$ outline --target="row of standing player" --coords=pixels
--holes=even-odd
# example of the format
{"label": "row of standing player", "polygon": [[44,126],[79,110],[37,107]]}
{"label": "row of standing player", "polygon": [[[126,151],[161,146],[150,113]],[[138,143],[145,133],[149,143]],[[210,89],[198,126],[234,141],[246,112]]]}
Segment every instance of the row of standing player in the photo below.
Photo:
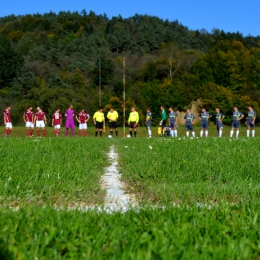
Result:
{"label": "row of standing player", "polygon": [[[37,129],[37,136],[40,137],[40,129],[42,129],[42,133],[45,138],[46,136],[46,132],[45,127],[47,123],[46,113],[38,106],[35,113],[33,111],[33,107],[31,106],[23,113],[23,119],[25,123],[27,137],[33,137],[34,127],[35,125]],[[91,116],[82,109],[79,113],[75,116],[75,112],[71,104],[70,107],[66,110],[65,115],[66,119],[65,126],[66,129],[65,136],[69,136],[68,135],[69,128],[73,137],[75,135],[74,128],[75,130],[74,116],[79,124],[79,136],[87,136],[87,123],[91,117]],[[100,109],[94,114],[93,119],[96,130],[94,135],[98,136],[98,131],[100,136],[102,136],[102,132],[105,127],[105,117],[102,108],[98,108]],[[109,122],[110,135],[113,135],[113,128],[115,131],[118,137],[118,125],[117,127],[118,112],[111,108],[107,114],[107,118]],[[54,128],[54,132],[55,136],[59,136],[60,129],[62,124],[62,115],[58,107],[52,116],[52,125]],[[8,137],[12,130],[11,106],[9,106],[3,111],[4,120],[4,124],[6,129],[5,136]],[[134,117],[135,122],[134,126],[135,130],[139,120],[139,115],[132,107],[132,112],[130,113],[131,121]],[[129,121],[129,125],[133,126],[133,122]],[[136,131],[135,134],[136,137]]]}
{"label": "row of standing player", "polygon": [[[23,118],[26,125],[26,136],[29,137],[33,135],[34,125],[36,125],[37,131],[37,136],[40,136],[40,128],[42,128],[43,135],[46,136],[45,126],[47,123],[45,112],[38,106],[35,115],[31,106],[24,112]],[[79,135],[87,135],[87,123],[91,116],[82,109],[75,117],[79,124]],[[105,126],[105,118],[102,107],[94,114],[93,119],[96,129],[95,136],[99,135],[102,136],[102,131]],[[129,131],[129,136],[132,137],[132,131],[133,129],[135,138],[137,133],[136,129],[139,122],[139,115],[133,106],[128,119]],[[236,128],[236,137],[240,136],[239,135],[240,120],[245,116],[235,107],[234,107],[230,137],[232,137],[234,133],[234,129]],[[114,128],[117,137],[118,135],[118,129],[117,125],[118,113],[112,107],[106,116],[109,122],[110,134],[112,137]],[[178,122],[178,115],[170,106],[168,116],[168,122],[170,129],[171,136],[177,137],[177,131],[176,127]],[[69,128],[71,128],[72,135],[74,135],[74,116],[75,112],[72,104],[65,112],[66,121],[65,125],[66,129],[65,136],[67,136]],[[195,116],[192,114],[190,109],[187,109],[187,112],[184,118],[187,138],[189,135],[190,130],[195,138],[194,126],[196,120]],[[255,137],[255,127],[256,113],[250,105],[249,108],[248,115],[246,123],[248,127],[247,136],[249,137],[250,133],[250,129],[252,129],[252,137]],[[212,117],[204,108],[200,114],[201,126],[200,136],[202,137],[204,133],[207,138],[208,134],[208,119]],[[6,138],[12,130],[11,108],[9,105],[3,113],[4,117],[4,122],[6,129]],[[58,108],[52,116],[52,126],[54,126],[56,136],[58,136],[62,122],[62,116]],[[218,107],[216,109],[216,124],[219,136],[222,137],[223,121],[225,117]],[[167,114],[163,106],[161,106],[162,115],[161,126],[161,135],[163,136],[166,134]],[[146,125],[148,132],[148,137],[152,136],[151,128],[152,122],[152,114],[149,108],[147,108]]]}
{"label": "row of standing player", "polygon": [[[167,127],[167,117],[168,119],[168,123],[170,130],[170,135],[173,137],[177,137],[178,133],[176,127],[178,123],[178,114],[174,111],[172,107],[169,108],[168,116],[163,106],[161,106],[162,115],[160,124],[161,126],[161,136],[165,136]],[[236,129],[236,137],[240,136],[239,135],[240,121],[244,117],[243,113],[239,111],[237,107],[234,107],[232,117],[232,122],[230,134],[230,137],[233,137],[234,129]],[[189,110],[188,108],[184,117],[186,133],[186,136],[189,137],[189,132],[191,132],[193,137],[195,137],[194,126],[196,119],[193,113],[192,115],[190,108]],[[250,135],[250,130],[252,130],[252,137],[256,136],[255,135],[255,127],[256,113],[250,105],[248,108],[248,116],[246,121],[247,129],[247,137],[251,136]],[[201,138],[205,134],[206,138],[208,136],[208,132],[209,124],[208,120],[213,116],[208,113],[204,107],[200,114],[201,125],[200,136]],[[225,117],[223,113],[221,112],[219,108],[216,108],[216,125],[219,137],[222,137],[223,121]],[[152,113],[148,107],[146,118],[146,124],[148,131],[148,136],[151,137],[151,127]]]}

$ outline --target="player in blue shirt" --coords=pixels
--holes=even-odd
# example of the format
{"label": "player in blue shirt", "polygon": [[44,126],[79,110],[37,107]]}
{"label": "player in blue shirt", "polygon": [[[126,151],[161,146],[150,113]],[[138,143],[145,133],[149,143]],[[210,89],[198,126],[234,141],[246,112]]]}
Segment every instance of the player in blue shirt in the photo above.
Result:
{"label": "player in blue shirt", "polygon": [[216,108],[216,124],[219,138],[220,137],[222,137],[223,124],[223,120],[225,116],[224,115],[222,112],[221,113],[219,108]]}
{"label": "player in blue shirt", "polygon": [[192,136],[195,137],[194,126],[194,124],[196,120],[194,115],[192,114],[190,109],[187,109],[187,110],[186,114],[184,118],[185,122],[186,134],[187,137],[189,137],[189,131],[193,132],[192,133]]}
{"label": "player in blue shirt", "polygon": [[246,123],[248,128],[247,129],[247,137],[251,136],[250,135],[250,129],[252,129],[252,137],[256,136],[255,135],[255,127],[256,113],[253,109],[251,105],[250,107],[249,105],[248,110],[249,108],[248,115]]}
{"label": "player in blue shirt", "polygon": [[149,107],[148,109],[147,107],[146,122],[146,126],[148,133],[148,137],[151,138],[152,136],[151,128],[152,118],[152,114]]}
{"label": "player in blue shirt", "polygon": [[205,109],[206,108],[203,108],[201,113],[200,114],[201,126],[200,137],[204,136],[203,135],[204,130],[205,132],[205,137],[208,137],[208,119],[212,117],[213,116],[209,114]]}
{"label": "player in blue shirt", "polygon": [[234,107],[234,109],[232,117],[232,124],[230,133],[230,137],[233,137],[234,129],[235,127],[236,129],[236,137],[240,136],[239,135],[240,121],[244,116],[240,111],[239,112],[237,107]]}
{"label": "player in blue shirt", "polygon": [[173,137],[177,137],[177,133],[176,126],[178,122],[178,116],[176,112],[174,111],[172,107],[169,108],[168,119],[168,123],[170,127],[171,131],[169,132],[171,132],[171,136]]}

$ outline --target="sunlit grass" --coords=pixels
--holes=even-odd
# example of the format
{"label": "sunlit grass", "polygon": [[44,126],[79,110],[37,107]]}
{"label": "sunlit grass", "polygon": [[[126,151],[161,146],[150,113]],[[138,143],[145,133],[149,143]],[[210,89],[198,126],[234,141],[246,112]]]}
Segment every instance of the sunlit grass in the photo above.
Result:
{"label": "sunlit grass", "polygon": [[26,204],[55,205],[90,205],[102,203],[105,191],[100,188],[100,177],[104,172],[104,168],[107,164],[107,154],[109,143],[107,140],[81,139],[56,139],[45,138],[39,139],[11,138],[0,139],[0,163],[1,167],[0,174],[0,205],[5,206],[18,207]]}
{"label": "sunlit grass", "polygon": [[128,139],[118,143],[120,158],[120,164],[123,180],[127,182],[129,189],[136,193],[140,202],[146,202],[154,204],[161,203],[170,203],[177,204],[191,202],[198,202],[216,203],[228,201],[228,202],[237,203],[241,201],[259,201],[260,179],[259,175],[260,161],[260,139],[250,139],[246,138],[234,139],[227,139],[211,138],[205,139],[197,138],[193,139],[184,138],[172,139],[162,138],[160,139],[147,139],[143,140],[133,139]]}

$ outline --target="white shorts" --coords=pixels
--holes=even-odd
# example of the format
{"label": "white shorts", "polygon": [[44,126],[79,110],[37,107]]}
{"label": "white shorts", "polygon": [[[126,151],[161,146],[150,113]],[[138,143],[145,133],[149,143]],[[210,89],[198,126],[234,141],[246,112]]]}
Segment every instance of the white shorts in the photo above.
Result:
{"label": "white shorts", "polygon": [[79,124],[79,130],[83,130],[82,129],[86,130],[87,128],[87,124],[85,123],[81,124]]}
{"label": "white shorts", "polygon": [[28,128],[34,128],[34,124],[31,122],[26,122],[25,127]]}
{"label": "white shorts", "polygon": [[5,126],[7,128],[12,128],[12,123],[11,122],[7,122]]}
{"label": "white shorts", "polygon": [[45,126],[45,124],[43,120],[39,121],[36,121],[36,127],[40,127],[44,128]]}
{"label": "white shorts", "polygon": [[54,125],[54,129],[60,129],[61,125]]}

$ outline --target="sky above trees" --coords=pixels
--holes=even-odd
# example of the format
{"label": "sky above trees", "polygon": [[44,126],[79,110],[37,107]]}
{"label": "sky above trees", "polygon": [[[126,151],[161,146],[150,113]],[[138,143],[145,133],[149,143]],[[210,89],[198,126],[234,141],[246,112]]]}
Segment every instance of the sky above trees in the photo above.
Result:
{"label": "sky above trees", "polygon": [[260,35],[260,30],[257,22],[260,8],[260,1],[256,0],[180,0],[148,0],[134,0],[130,1],[114,0],[105,0],[93,1],[79,0],[75,1],[67,0],[38,0],[40,1],[27,0],[21,1],[19,0],[13,1],[6,1],[1,6],[0,13],[0,17],[6,16],[11,14],[20,15],[38,13],[42,14],[51,11],[57,13],[60,11],[80,11],[84,9],[88,12],[93,11],[98,14],[102,14],[106,13],[109,18],[120,15],[124,18],[138,14],[145,14],[157,16],[163,19],[167,19],[171,21],[178,19],[178,21],[192,30],[206,29],[209,33],[213,29],[219,29],[228,32],[239,32],[246,36],[250,35],[255,36]]}

